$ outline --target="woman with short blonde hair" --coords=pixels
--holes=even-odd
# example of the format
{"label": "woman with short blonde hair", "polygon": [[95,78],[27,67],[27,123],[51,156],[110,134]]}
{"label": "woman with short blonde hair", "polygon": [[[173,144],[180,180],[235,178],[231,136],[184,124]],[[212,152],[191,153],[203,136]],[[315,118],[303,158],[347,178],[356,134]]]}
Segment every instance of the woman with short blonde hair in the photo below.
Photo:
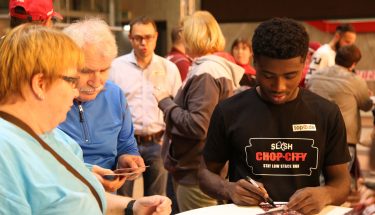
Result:
{"label": "woman with short blonde hair", "polygon": [[213,16],[209,12],[205,11],[196,11],[192,16],[185,19],[183,23],[183,35],[187,49],[187,53],[193,58],[217,52],[223,51],[225,47],[225,39],[223,35],[219,25]]}
{"label": "woman with short blonde hair", "polygon": [[64,71],[71,68],[82,68],[84,59],[81,51],[71,39],[63,34],[55,30],[31,24],[25,24],[10,32],[0,40],[0,47],[1,51],[0,56],[0,104],[7,103],[10,98],[13,100],[24,96],[23,88],[29,85],[33,75],[41,74],[46,81],[48,86],[54,81],[60,78]]}

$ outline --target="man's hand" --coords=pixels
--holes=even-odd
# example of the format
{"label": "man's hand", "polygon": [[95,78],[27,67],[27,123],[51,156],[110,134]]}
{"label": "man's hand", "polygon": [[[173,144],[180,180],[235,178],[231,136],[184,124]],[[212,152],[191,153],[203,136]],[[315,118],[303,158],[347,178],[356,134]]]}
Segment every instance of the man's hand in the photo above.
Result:
{"label": "man's hand", "polygon": [[[121,168],[135,168],[144,167],[145,165],[144,161],[142,157],[137,155],[133,155],[123,154],[125,155],[121,155],[118,160],[118,167]],[[145,171],[145,168],[143,168],[135,174],[128,178],[126,179],[129,180],[133,180],[138,177],[139,177],[140,174]]]}
{"label": "man's hand", "polygon": [[145,165],[144,161],[142,157],[138,155],[134,155],[124,154],[119,157],[118,162],[119,168],[133,168],[144,167]]}
{"label": "man's hand", "polygon": [[124,183],[126,179],[126,177],[117,177],[115,180],[111,181],[105,179],[102,177],[106,174],[112,174],[114,173],[112,170],[103,168],[99,166],[95,165],[93,165],[92,170],[92,172],[97,178],[103,186],[105,190],[109,192],[113,192],[120,188]]}
{"label": "man's hand", "polygon": [[298,190],[290,197],[289,202],[287,205],[288,210],[289,209],[294,210],[303,214],[316,214],[320,212],[325,206],[329,204],[329,195],[327,195],[326,190],[324,187],[307,187]]}
{"label": "man's hand", "polygon": [[[264,202],[264,197],[266,197],[264,193],[258,188],[253,185],[249,182],[246,180],[242,179],[235,182],[228,182],[228,185],[226,186],[227,192],[228,192],[231,199],[235,204],[240,205],[250,206],[255,205],[259,205],[260,202]],[[257,184],[261,187],[263,187],[264,186],[260,183]]]}
{"label": "man's hand", "polygon": [[350,190],[350,176],[347,163],[342,164],[332,165],[326,167],[325,175],[325,185],[317,187],[306,187],[298,190],[291,196],[287,205],[287,208],[298,211],[303,214],[314,214],[318,213],[322,210],[324,206],[332,204],[333,205],[340,205],[346,201]]}
{"label": "man's hand", "polygon": [[171,206],[172,202],[169,198],[164,196],[154,195],[155,196],[142,197],[136,200],[134,204],[133,211],[135,215],[163,215],[167,215],[171,214]]}

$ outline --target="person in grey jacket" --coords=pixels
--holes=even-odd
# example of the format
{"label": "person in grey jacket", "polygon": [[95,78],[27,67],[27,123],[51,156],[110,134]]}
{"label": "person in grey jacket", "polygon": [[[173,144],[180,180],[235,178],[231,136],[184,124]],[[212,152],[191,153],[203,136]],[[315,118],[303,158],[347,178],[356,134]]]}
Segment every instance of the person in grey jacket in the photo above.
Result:
{"label": "person in grey jacket", "polygon": [[179,208],[182,211],[213,205],[217,204],[216,200],[212,199],[201,191],[198,184],[197,174],[202,152],[205,142],[209,123],[214,107],[221,101],[231,96],[235,90],[239,87],[239,82],[244,72],[243,68],[213,53],[223,51],[225,44],[225,40],[218,24],[214,17],[209,12],[203,11],[197,11],[183,22],[183,35],[186,46],[187,54],[194,59],[193,63],[183,84],[173,101],[161,86],[155,87],[154,94],[158,101],[159,108],[163,111],[166,124],[166,137],[163,144],[163,150],[164,164],[167,170],[172,174],[175,184],[175,190]]}
{"label": "person in grey jacket", "polygon": [[349,46],[344,46],[338,49],[335,59],[335,65],[321,69],[312,75],[307,85],[307,89],[337,104],[339,107],[344,119],[347,135],[347,141],[351,157],[351,161],[348,168],[351,168],[355,158],[356,152],[356,144],[359,143],[361,130],[361,123],[360,110],[369,111],[373,108],[373,103],[369,96],[373,93],[368,88],[366,82],[360,77],[353,72],[355,67],[361,58],[361,53],[357,46],[353,45],[347,45]]}

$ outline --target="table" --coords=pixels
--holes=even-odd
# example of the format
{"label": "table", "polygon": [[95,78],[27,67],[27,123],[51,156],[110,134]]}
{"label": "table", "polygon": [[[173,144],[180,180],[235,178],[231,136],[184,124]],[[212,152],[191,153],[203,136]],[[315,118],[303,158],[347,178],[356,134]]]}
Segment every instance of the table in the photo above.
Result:
{"label": "table", "polygon": [[[219,205],[196,209],[180,213],[177,215],[233,215],[249,215],[253,214],[253,215],[261,213],[264,213],[263,209],[257,206],[240,206],[233,204],[225,204],[223,205]],[[317,215],[340,215],[344,214],[352,209],[352,208],[341,207],[337,206],[327,206]]]}

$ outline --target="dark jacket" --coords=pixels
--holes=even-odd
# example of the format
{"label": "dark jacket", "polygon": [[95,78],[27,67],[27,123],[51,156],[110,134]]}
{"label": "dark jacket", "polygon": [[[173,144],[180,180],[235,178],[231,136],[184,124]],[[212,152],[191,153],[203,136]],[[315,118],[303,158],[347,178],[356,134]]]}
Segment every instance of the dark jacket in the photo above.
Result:
{"label": "dark jacket", "polygon": [[239,82],[243,74],[243,68],[218,56],[212,55],[208,55],[197,59],[194,61],[187,78],[178,92],[174,100],[167,98],[159,102],[159,108],[163,111],[166,124],[166,136],[164,141],[162,155],[164,159],[165,168],[171,173],[176,181],[181,184],[194,185],[198,184],[197,174],[202,153],[206,138],[210,118],[214,108],[220,101],[225,99],[232,95],[234,91],[239,87]]}

